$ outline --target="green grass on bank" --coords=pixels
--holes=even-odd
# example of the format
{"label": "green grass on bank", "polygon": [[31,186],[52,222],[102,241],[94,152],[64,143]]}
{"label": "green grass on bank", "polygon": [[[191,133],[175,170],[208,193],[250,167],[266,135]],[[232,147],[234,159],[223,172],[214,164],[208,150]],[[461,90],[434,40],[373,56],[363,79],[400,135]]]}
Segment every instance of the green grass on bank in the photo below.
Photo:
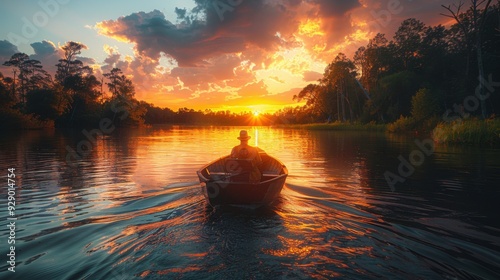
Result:
{"label": "green grass on bank", "polygon": [[457,143],[462,144],[485,145],[496,145],[500,144],[500,119],[491,119],[485,120],[470,119],[466,120],[462,120],[446,123],[439,123],[433,131],[433,140],[439,143]]}
{"label": "green grass on bank", "polygon": [[297,124],[285,125],[280,125],[279,127],[296,129],[319,130],[346,131],[378,131],[383,132],[406,133],[409,131],[420,131],[423,127],[425,131],[432,131],[432,137],[435,142],[447,144],[452,143],[472,145],[500,145],[500,119],[491,119],[485,120],[473,119],[463,120],[452,122],[438,122],[435,118],[427,122],[422,123],[418,126],[411,122],[411,125],[405,125],[408,121],[404,123],[400,120],[391,124],[377,124],[372,122],[367,124],[353,123],[342,123],[338,122],[330,123]]}

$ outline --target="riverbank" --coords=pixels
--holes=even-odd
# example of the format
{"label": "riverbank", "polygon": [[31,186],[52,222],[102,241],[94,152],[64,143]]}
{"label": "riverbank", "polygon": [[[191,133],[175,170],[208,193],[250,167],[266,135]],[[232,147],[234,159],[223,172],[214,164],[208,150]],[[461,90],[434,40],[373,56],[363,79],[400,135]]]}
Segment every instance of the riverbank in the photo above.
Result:
{"label": "riverbank", "polygon": [[[491,119],[485,120],[473,119],[450,122],[443,122],[439,123],[431,130],[426,129],[436,143],[451,144],[482,145],[500,145],[500,119]],[[335,123],[292,124],[290,125],[280,125],[279,127],[298,129],[317,130],[348,131],[376,131],[394,133],[408,133],[418,131],[418,129],[411,131],[395,131],[391,129],[391,124],[382,124],[370,123],[366,124],[333,122]]]}
{"label": "riverbank", "polygon": [[43,129],[54,128],[54,121],[42,121],[38,119],[32,115],[22,114],[19,110],[15,110],[10,108],[3,108],[0,111],[0,129],[5,130],[30,130]]}
{"label": "riverbank", "polygon": [[355,123],[349,123],[333,122],[331,123],[323,123],[301,124],[294,124],[278,125],[278,127],[298,129],[317,130],[324,130],[345,131],[378,131],[383,132],[387,130],[387,124],[377,124],[372,122],[367,124]]}
{"label": "riverbank", "polygon": [[433,131],[432,136],[435,142],[442,143],[452,143],[474,145],[500,145],[500,119],[489,119],[485,120],[471,119],[444,123],[439,123]]}

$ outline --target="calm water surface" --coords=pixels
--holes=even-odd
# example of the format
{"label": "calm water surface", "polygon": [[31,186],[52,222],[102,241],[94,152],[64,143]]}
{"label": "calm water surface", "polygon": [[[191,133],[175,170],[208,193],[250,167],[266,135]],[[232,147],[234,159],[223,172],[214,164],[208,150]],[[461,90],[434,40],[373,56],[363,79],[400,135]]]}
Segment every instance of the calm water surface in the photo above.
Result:
{"label": "calm water surface", "polygon": [[[164,127],[151,129],[116,131],[97,140],[88,154],[78,161],[67,150],[76,150],[83,137],[81,130],[70,133],[36,131],[4,134],[0,135],[0,170],[4,183],[1,189],[0,236],[0,279],[329,279],[337,277],[352,279],[388,278],[393,279],[500,279],[500,189],[500,149],[439,146],[408,179],[391,190],[383,176],[386,171],[397,173],[400,155],[407,158],[416,147],[413,138],[376,133],[309,131],[261,127],[247,128],[253,136],[251,142],[286,163],[290,174],[279,199],[272,207],[257,211],[234,209],[214,209],[207,205],[200,191],[195,171],[205,163],[228,153],[236,143],[240,127]],[[16,168],[17,189],[16,200],[16,273],[7,272],[7,168]]]}

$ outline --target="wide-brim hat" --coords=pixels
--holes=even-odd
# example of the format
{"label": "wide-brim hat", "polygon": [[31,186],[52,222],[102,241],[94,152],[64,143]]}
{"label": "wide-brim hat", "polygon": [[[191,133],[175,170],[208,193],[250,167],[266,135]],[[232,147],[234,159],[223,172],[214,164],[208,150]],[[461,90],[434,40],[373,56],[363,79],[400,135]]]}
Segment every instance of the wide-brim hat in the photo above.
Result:
{"label": "wide-brim hat", "polygon": [[240,136],[236,138],[238,139],[241,140],[248,140],[252,137],[250,136],[249,136],[247,131],[246,130],[241,130],[240,132]]}

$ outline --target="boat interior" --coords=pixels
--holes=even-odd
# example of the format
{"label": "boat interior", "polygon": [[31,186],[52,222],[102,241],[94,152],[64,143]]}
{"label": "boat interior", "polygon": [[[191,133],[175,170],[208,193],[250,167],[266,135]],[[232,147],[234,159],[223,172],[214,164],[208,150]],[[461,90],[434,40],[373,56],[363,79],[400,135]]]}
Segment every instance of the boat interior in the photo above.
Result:
{"label": "boat interior", "polygon": [[[201,175],[208,181],[220,181],[243,182],[248,182],[250,174],[253,168],[253,164],[251,160],[245,159],[236,159],[229,156],[225,156],[211,163],[201,170],[200,171]],[[286,170],[282,163],[276,160],[265,153],[260,153],[263,162],[259,169],[261,172],[261,182],[263,182],[277,178],[281,175],[286,174]]]}

